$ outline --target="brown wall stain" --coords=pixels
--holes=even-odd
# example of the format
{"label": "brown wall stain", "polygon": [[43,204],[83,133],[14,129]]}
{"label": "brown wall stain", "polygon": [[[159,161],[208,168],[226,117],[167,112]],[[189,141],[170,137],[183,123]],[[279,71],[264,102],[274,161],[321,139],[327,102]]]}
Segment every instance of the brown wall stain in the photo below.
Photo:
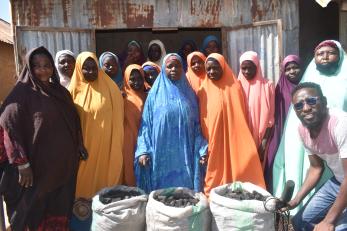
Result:
{"label": "brown wall stain", "polygon": [[0,59],[1,66],[0,85],[0,105],[1,105],[3,101],[9,93],[13,87],[16,81],[15,74],[15,67],[14,52],[13,45],[8,43],[0,42],[0,54],[1,52]]}
{"label": "brown wall stain", "polygon": [[142,4],[138,4],[126,3],[126,8],[122,12],[122,17],[124,22],[127,26],[128,27],[132,28],[141,27],[153,27],[154,15],[154,6],[152,5]]}

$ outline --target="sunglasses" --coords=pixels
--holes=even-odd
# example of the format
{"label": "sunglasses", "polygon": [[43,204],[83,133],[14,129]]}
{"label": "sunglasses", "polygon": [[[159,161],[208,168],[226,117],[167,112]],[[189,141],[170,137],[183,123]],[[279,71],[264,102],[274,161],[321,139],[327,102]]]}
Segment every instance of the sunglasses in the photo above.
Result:
{"label": "sunglasses", "polygon": [[295,110],[302,110],[304,106],[305,102],[308,105],[312,106],[316,105],[318,100],[319,100],[319,97],[317,96],[315,97],[310,97],[306,98],[303,100],[297,103],[296,103],[293,105]]}

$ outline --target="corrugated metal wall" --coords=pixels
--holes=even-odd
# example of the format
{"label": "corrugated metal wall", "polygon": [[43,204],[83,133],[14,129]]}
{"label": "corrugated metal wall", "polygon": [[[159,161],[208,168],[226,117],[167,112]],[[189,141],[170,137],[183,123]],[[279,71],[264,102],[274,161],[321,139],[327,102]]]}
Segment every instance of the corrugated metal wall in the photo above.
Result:
{"label": "corrugated metal wall", "polygon": [[266,23],[258,23],[245,27],[240,27],[226,31],[228,41],[232,41],[227,44],[227,52],[229,63],[235,72],[235,73],[239,73],[240,67],[239,58],[243,52],[250,50],[257,52],[262,67],[263,76],[271,80],[276,84],[278,80],[280,71],[280,63],[283,57],[282,50],[281,20],[276,20],[274,21],[269,21]]}
{"label": "corrugated metal wall", "polygon": [[68,49],[72,51],[77,54],[83,51],[95,51],[95,47],[94,34],[92,30],[57,29],[51,28],[39,28],[21,27],[16,27],[17,44],[16,45],[17,53],[21,55],[17,59],[18,66],[17,73],[22,69],[22,66],[25,55],[29,49],[40,46],[44,45],[51,53],[54,57],[57,51],[61,50]]}
{"label": "corrugated metal wall", "polygon": [[[299,7],[298,0],[164,0],[81,0],[77,1],[71,0],[11,0],[13,26],[72,28],[93,29],[119,29],[142,28],[204,28],[233,27],[248,24],[259,21],[281,19],[283,24],[283,32],[282,30],[284,55],[293,53],[298,55],[299,45],[298,39],[299,35]],[[38,32],[37,36],[52,41],[47,49],[52,50],[59,46],[53,43],[58,35],[48,35],[53,32],[44,31],[41,36]],[[36,35],[25,33],[17,33],[15,38],[19,41],[25,41],[27,45],[31,47],[30,42],[26,39],[32,40],[31,35]],[[17,48],[19,58],[24,55],[25,49]],[[85,46],[90,51],[91,47]]]}

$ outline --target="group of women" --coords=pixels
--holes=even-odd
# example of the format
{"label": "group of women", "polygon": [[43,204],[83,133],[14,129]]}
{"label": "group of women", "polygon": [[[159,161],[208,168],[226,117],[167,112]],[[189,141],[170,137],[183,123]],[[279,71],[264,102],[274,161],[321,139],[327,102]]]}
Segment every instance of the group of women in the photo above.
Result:
{"label": "group of women", "polygon": [[240,72],[237,77],[222,55],[207,41],[205,53],[182,48],[179,54],[171,53],[161,56],[166,52],[159,40],[153,40],[156,47],[146,60],[135,48],[140,46],[135,40],[129,43],[127,57],[119,60],[112,52],[105,52],[98,59],[93,52],[82,52],[76,58],[71,51],[58,51],[54,62],[50,53],[43,47],[36,48],[28,52],[24,68],[16,85],[1,107],[0,126],[0,160],[4,163],[2,167],[3,175],[0,185],[0,189],[5,199],[12,230],[47,230],[58,227],[65,231],[72,213],[82,220],[87,216],[91,198],[102,188],[119,184],[139,187],[148,192],[156,189],[179,186],[203,192],[208,196],[213,187],[236,181],[250,182],[272,191],[272,168],[283,131],[290,104],[290,91],[300,82],[301,74],[299,57],[290,54],[283,60],[281,76],[275,90],[274,84],[263,76],[257,52],[247,51],[240,57]]}

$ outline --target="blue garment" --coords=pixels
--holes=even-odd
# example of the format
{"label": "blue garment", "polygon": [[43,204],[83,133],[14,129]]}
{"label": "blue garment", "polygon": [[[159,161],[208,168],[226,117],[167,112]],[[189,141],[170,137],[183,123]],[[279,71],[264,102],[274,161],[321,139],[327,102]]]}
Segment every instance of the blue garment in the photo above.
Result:
{"label": "blue garment", "polygon": [[188,67],[187,62],[187,56],[184,55],[184,48],[186,45],[190,45],[192,48],[192,52],[196,51],[197,49],[196,43],[192,40],[190,39],[186,39],[188,40],[184,40],[180,49],[178,53],[181,57],[182,59],[182,63],[184,71],[186,72]]}
{"label": "blue garment", "polygon": [[99,58],[99,64],[100,68],[102,68],[104,59],[108,56],[111,56],[115,58],[117,63],[118,68],[116,77],[114,78],[111,77],[112,80],[116,83],[120,90],[121,89],[122,89],[124,84],[123,75],[122,76],[122,71],[118,57],[114,53],[110,52],[105,52],[101,54]]}
{"label": "blue garment", "polygon": [[[319,223],[324,219],[332,205],[335,201],[340,188],[340,183],[333,177],[325,183],[306,205],[293,217],[292,222],[294,229],[298,231],[300,230],[307,231],[313,230],[315,225]],[[335,230],[338,231],[347,230],[347,209],[345,209],[339,218],[336,224]]]}
{"label": "blue garment", "polygon": [[[148,95],[144,108],[137,143],[137,147],[135,155],[135,171],[137,186],[148,193],[153,190],[170,187],[185,187],[197,191],[202,191],[204,176],[202,173],[203,169],[199,163],[199,158],[207,153],[207,141],[203,138],[200,127],[198,106],[196,97],[193,91],[190,87],[183,72],[181,78],[175,81],[168,79],[165,70],[165,62],[169,56],[176,56],[178,60],[182,63],[181,58],[176,54],[167,54],[163,60],[162,69]],[[144,167],[139,165],[139,157],[144,154],[150,155],[150,163]]]}

